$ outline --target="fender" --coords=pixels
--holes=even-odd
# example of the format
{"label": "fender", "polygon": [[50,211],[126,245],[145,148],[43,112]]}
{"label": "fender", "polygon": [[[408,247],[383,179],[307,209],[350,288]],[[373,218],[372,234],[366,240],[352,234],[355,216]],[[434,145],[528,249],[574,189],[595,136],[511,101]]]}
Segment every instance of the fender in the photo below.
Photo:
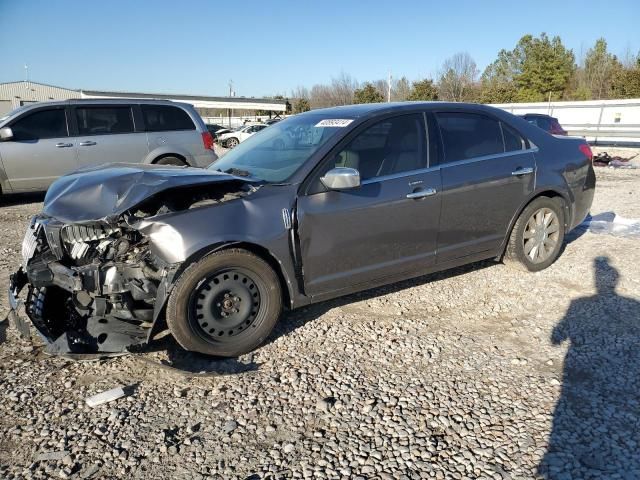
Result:
{"label": "fender", "polygon": [[172,156],[178,156],[182,157],[186,160],[188,164],[193,166],[193,159],[192,155],[185,150],[179,147],[169,146],[162,146],[155,148],[148,153],[142,162],[142,163],[149,164],[153,163],[158,157],[171,155]]}
{"label": "fender", "polygon": [[285,301],[289,308],[294,308],[295,300],[300,294],[294,290],[294,286],[291,281],[291,276],[284,264],[277,256],[263,246],[256,243],[234,240],[227,240],[204,247],[189,256],[185,261],[180,264],[168,269],[168,273],[162,281],[158,290],[154,307],[153,318],[153,323],[147,334],[147,343],[149,343],[154,335],[159,331],[161,315],[165,309],[168,299],[178,279],[186,268],[202,258],[212,254],[232,247],[243,248],[259,256],[269,263],[275,271],[284,287]]}
{"label": "fender", "polygon": [[505,250],[514,225],[518,218],[529,203],[538,197],[542,196],[561,197],[564,202],[565,226],[565,233],[568,233],[570,229],[572,213],[571,212],[571,196],[569,190],[563,191],[555,187],[540,187],[533,191],[518,207],[515,213],[510,220],[508,228],[499,250],[500,253],[498,258],[501,258]]}

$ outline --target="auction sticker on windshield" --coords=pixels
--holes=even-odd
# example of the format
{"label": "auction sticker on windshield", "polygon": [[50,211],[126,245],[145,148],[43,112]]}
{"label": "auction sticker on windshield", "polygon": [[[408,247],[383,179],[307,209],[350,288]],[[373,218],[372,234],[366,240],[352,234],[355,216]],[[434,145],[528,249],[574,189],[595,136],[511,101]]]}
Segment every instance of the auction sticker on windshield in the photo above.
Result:
{"label": "auction sticker on windshield", "polygon": [[319,122],[314,126],[317,127],[345,127],[354,121],[351,119],[324,119]]}

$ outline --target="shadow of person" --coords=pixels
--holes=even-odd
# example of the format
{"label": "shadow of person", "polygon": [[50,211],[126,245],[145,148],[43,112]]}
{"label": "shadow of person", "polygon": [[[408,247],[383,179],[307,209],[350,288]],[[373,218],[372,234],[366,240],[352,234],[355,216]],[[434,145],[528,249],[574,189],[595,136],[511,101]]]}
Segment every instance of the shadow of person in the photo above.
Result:
{"label": "shadow of person", "polygon": [[538,472],[544,479],[640,478],[640,302],[617,294],[615,289],[619,279],[619,272],[609,264],[608,258],[600,257],[593,262],[597,295],[572,301],[564,317],[554,329],[550,340],[555,346],[569,340],[569,348],[565,358],[561,394],[555,409],[548,449],[538,468]]}

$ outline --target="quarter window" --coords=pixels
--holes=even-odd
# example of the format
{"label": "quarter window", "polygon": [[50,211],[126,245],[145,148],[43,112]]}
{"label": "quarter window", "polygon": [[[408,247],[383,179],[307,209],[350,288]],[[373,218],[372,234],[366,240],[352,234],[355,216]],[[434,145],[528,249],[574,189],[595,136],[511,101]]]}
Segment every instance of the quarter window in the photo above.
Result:
{"label": "quarter window", "polygon": [[387,119],[373,125],[357,136],[339,153],[335,157],[329,168],[338,167],[350,167],[358,170],[362,180],[426,168],[426,148],[424,118],[422,114],[411,114]]}
{"label": "quarter window", "polygon": [[499,122],[483,115],[470,113],[448,112],[444,112],[436,114],[444,146],[444,154],[447,162],[470,159],[476,157],[495,154],[504,152],[503,140]]}
{"label": "quarter window", "polygon": [[47,110],[40,110],[22,117],[11,125],[15,141],[19,141],[45,139],[52,138],[67,137],[68,133],[65,110],[63,109],[51,109]]}
{"label": "quarter window", "polygon": [[161,131],[184,130],[195,130],[195,125],[187,113],[180,108],[171,106],[142,105],[142,111],[146,128],[146,131]]}
{"label": "quarter window", "polygon": [[134,132],[134,128],[131,108],[127,106],[117,107],[88,107],[76,108],[76,116],[78,124],[78,130],[80,135],[93,135],[122,134]]}
{"label": "quarter window", "polygon": [[526,144],[523,138],[509,126],[502,122],[501,121],[502,131],[504,139],[505,152],[517,151],[522,150],[526,148]]}

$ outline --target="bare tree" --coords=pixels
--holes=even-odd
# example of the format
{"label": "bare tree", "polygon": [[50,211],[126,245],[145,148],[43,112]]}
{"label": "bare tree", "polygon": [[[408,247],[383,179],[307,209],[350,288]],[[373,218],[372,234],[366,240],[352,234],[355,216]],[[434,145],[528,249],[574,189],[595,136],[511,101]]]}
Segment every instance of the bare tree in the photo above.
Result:
{"label": "bare tree", "polygon": [[296,88],[291,91],[291,98],[294,99],[304,99],[309,100],[310,98],[310,94],[308,88],[307,88],[303,86],[297,86]]}
{"label": "bare tree", "polygon": [[403,76],[393,82],[392,87],[391,97],[393,101],[405,101],[409,98],[412,89],[409,80]]}
{"label": "bare tree", "polygon": [[358,82],[349,75],[342,71],[337,78],[332,78],[331,86],[333,99],[335,105],[348,105],[353,103],[354,92],[358,87]]}
{"label": "bare tree", "polygon": [[323,108],[333,106],[353,104],[354,91],[358,88],[358,82],[349,75],[343,72],[336,78],[332,78],[330,85],[321,84],[317,84],[312,87],[309,96],[311,108]]}
{"label": "bare tree", "polygon": [[463,101],[468,98],[473,86],[477,79],[479,74],[476,63],[468,53],[464,52],[460,52],[445,60],[442,67],[439,77],[438,86],[441,98],[445,100],[456,101]]}

